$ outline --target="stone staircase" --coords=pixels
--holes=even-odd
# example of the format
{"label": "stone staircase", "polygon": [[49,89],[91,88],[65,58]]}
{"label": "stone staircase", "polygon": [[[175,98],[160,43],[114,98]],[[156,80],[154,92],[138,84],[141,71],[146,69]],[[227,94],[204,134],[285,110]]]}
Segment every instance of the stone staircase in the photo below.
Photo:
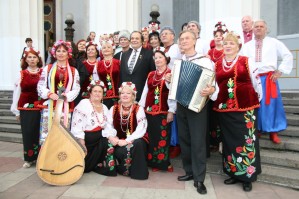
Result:
{"label": "stone staircase", "polygon": [[[285,186],[295,189],[299,189],[299,92],[283,92],[282,94],[288,121],[288,128],[279,135],[282,140],[282,143],[278,145],[274,144],[269,140],[268,136],[264,135],[260,138],[262,169],[262,174],[258,176],[258,181],[260,181],[278,185]],[[0,91],[0,140],[4,141],[22,143],[22,138],[20,126],[13,115],[10,111],[10,106],[12,102],[12,91]],[[222,165],[220,153],[216,152],[211,154],[211,156],[208,160],[207,172],[225,175],[222,171]],[[171,160],[173,165],[177,167],[182,167],[180,157]]]}
{"label": "stone staircase", "polygon": [[[258,181],[289,187],[295,189],[299,190],[299,92],[282,92],[283,100],[288,122],[288,127],[285,131],[280,133],[280,137],[283,143],[277,145],[272,143],[267,135],[262,135],[260,139],[260,148],[262,168],[262,174],[258,176]],[[220,174],[225,175],[222,170],[221,156],[218,152],[216,153],[211,153],[211,156],[208,160],[208,172]]]}
{"label": "stone staircase", "polygon": [[[280,133],[280,137],[282,141],[280,145],[274,144],[270,141],[268,136],[264,135],[260,138],[260,148],[262,167],[262,174],[258,176],[258,181],[289,187],[294,189],[299,190],[299,91],[295,92],[282,92],[284,107],[287,115],[288,123],[288,127],[285,131]],[[217,152],[213,152],[208,160],[207,172],[216,174],[225,175],[222,170],[222,156]],[[183,167],[180,159],[179,157],[171,160],[173,164],[179,167]]]}
{"label": "stone staircase", "polygon": [[11,113],[10,108],[12,101],[12,91],[0,91],[0,140],[3,141],[13,142],[22,143],[22,138],[20,126],[19,122],[16,120],[15,116]]}

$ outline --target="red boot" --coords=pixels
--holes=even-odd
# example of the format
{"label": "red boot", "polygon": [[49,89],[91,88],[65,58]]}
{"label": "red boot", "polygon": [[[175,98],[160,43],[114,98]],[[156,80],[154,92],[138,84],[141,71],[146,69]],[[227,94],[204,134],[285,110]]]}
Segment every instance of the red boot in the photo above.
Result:
{"label": "red boot", "polygon": [[169,165],[167,169],[168,172],[173,172],[174,170],[173,166],[171,165]]}
{"label": "red boot", "polygon": [[277,132],[273,132],[271,133],[270,134],[270,139],[273,143],[278,144],[282,143],[281,142],[280,138],[278,137],[278,133]]}
{"label": "red boot", "polygon": [[152,172],[156,172],[161,170],[157,168],[152,168]]}
{"label": "red boot", "polygon": [[172,158],[174,158],[180,155],[181,151],[180,146],[172,146],[174,147],[170,147],[169,157]]}
{"label": "red boot", "polygon": [[258,138],[261,138],[261,132],[259,130],[257,133]]}

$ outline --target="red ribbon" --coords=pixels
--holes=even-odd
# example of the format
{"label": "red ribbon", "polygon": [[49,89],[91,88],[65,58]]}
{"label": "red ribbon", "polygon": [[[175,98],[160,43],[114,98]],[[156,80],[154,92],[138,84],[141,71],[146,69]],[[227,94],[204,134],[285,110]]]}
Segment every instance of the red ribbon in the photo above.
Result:
{"label": "red ribbon", "polygon": [[275,82],[271,80],[271,77],[273,74],[272,70],[271,72],[258,74],[261,76],[267,76],[266,79],[266,87],[265,85],[266,91],[266,105],[269,105],[270,103],[270,99],[272,98],[276,98],[278,97],[276,81]]}

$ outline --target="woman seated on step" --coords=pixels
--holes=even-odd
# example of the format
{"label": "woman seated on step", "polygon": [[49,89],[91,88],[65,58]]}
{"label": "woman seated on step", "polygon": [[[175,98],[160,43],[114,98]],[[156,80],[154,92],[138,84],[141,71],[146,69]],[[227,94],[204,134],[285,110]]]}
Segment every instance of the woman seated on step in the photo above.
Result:
{"label": "woman seated on step", "polygon": [[116,176],[113,152],[113,145],[109,143],[107,137],[111,136],[116,134],[115,128],[114,130],[111,125],[112,119],[109,115],[109,111],[107,107],[102,103],[104,93],[106,89],[103,82],[99,80],[95,81],[93,79],[87,88],[87,90],[89,93],[89,99],[82,99],[78,105],[75,108],[73,115],[71,130],[72,133],[78,140],[87,150],[87,154],[85,158],[85,172],[93,171],[100,174],[110,176]]}
{"label": "woman seated on step", "polygon": [[122,175],[129,176],[133,179],[143,180],[148,178],[148,172],[146,156],[147,152],[147,147],[148,141],[146,132],[147,126],[147,122],[145,114],[144,109],[135,102],[136,96],[137,91],[135,85],[131,82],[123,82],[119,90],[119,94],[120,98],[119,103],[111,107],[110,111],[113,121],[113,125],[116,130],[115,134],[108,137],[110,143],[114,145],[114,155],[116,159],[116,169],[118,173]]}

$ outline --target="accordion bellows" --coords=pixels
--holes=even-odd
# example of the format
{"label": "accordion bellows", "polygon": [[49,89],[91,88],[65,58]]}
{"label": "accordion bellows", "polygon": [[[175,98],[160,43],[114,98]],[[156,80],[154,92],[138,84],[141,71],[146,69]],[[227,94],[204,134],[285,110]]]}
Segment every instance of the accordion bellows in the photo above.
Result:
{"label": "accordion bellows", "polygon": [[208,97],[203,97],[200,95],[200,91],[205,88],[208,84],[212,84],[215,75],[213,71],[198,65],[189,61],[176,60],[173,67],[172,71],[172,75],[170,88],[169,95],[169,99],[175,100],[183,106],[195,112],[200,112],[205,105]]}

